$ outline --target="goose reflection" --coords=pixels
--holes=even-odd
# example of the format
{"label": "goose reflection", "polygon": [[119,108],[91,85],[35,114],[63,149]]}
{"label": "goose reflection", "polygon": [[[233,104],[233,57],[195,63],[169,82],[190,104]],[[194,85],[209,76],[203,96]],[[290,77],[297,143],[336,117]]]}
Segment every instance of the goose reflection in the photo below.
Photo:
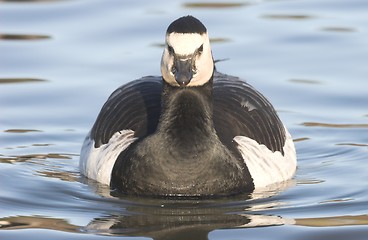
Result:
{"label": "goose reflection", "polygon": [[169,209],[163,208],[162,211],[156,208],[154,214],[137,213],[129,215],[119,215],[102,218],[97,218],[92,221],[85,227],[82,230],[89,233],[94,233],[106,235],[142,236],[144,236],[159,240],[160,239],[208,239],[208,234],[215,229],[221,229],[240,228],[264,226],[273,226],[282,225],[288,223],[293,223],[293,220],[285,219],[278,216],[255,215],[236,213],[227,213],[215,208],[181,209],[173,208]]}
{"label": "goose reflection", "polygon": [[[271,215],[262,215],[259,210],[272,208],[275,205],[279,206],[282,203],[278,201],[268,201],[267,199],[277,194],[294,183],[291,181],[282,185],[274,186],[257,193],[222,199],[199,200],[193,199],[140,199],[116,195],[119,193],[111,192],[109,188],[97,183],[94,184],[95,190],[98,194],[117,202],[121,201],[121,212],[107,216],[93,219],[87,226],[81,228],[82,232],[106,235],[141,236],[145,236],[156,240],[165,239],[208,239],[208,234],[212,231],[218,229],[245,228],[263,226],[274,226],[288,224],[293,224],[294,220]],[[253,210],[258,210],[255,215]]]}

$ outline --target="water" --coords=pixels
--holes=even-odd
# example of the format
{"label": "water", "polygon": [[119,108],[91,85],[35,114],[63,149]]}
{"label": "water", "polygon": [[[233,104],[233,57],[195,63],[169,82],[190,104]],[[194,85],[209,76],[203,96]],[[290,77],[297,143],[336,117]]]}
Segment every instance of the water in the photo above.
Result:
{"label": "water", "polygon": [[[146,239],[366,239],[368,232],[368,170],[368,82],[368,27],[368,3],[364,0],[350,0],[246,1],[223,4],[190,1],[186,2],[97,0],[51,1],[15,1],[7,0],[0,3],[0,239],[103,239],[118,235],[128,238]],[[81,177],[78,170],[79,151],[84,138],[109,94],[120,85],[145,75],[158,75],[165,29],[171,21],[185,14],[193,14],[202,20],[209,30],[215,59],[228,59],[217,64],[219,71],[244,78],[269,98],[288,127],[296,143],[298,158],[298,169],[294,180],[265,192],[236,198],[202,201],[191,200],[183,201],[129,198],[116,196],[105,187]]]}

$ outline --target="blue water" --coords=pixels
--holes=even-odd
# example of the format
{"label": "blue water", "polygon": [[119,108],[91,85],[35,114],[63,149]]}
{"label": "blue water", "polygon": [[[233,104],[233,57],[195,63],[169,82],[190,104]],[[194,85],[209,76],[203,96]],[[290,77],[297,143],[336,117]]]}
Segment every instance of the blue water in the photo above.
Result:
{"label": "blue water", "polygon": [[[118,235],[128,238],[147,239],[367,239],[368,229],[368,80],[368,2],[364,0],[285,0],[271,1],[253,0],[223,4],[204,2],[90,0],[28,1],[7,1],[0,2],[0,239],[103,239]],[[218,71],[244,78],[270,99],[293,136],[298,153],[298,168],[295,178],[284,186],[254,195],[207,201],[182,201],[128,198],[114,196],[107,187],[81,177],[78,170],[79,152],[84,138],[91,127],[102,105],[111,92],[120,85],[145,75],[158,75],[165,29],[172,20],[187,14],[195,15],[208,27],[215,59],[228,59],[217,64]]]}

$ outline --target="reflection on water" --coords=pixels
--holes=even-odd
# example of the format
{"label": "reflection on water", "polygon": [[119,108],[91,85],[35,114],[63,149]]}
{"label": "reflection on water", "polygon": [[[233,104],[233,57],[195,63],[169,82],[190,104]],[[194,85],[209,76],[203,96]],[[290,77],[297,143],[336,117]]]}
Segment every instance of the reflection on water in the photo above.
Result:
{"label": "reflection on water", "polygon": [[368,144],[351,143],[338,143],[335,145],[342,146],[347,146],[362,147],[367,147],[368,145]]}
{"label": "reflection on water", "polygon": [[[0,219],[0,229],[7,230],[27,229],[36,228],[49,229],[67,232],[80,233],[78,232],[108,235],[135,236],[146,236],[155,239],[206,239],[209,232],[215,229],[225,229],[251,227],[260,227],[262,222],[267,226],[276,226],[285,224],[285,221],[279,217],[256,215],[238,214],[224,214],[220,211],[213,211],[214,208],[198,210],[193,210],[183,209],[179,213],[177,207],[171,210],[169,209],[162,211],[158,209],[153,213],[146,213],[139,209],[141,214],[136,214],[129,216],[119,215],[102,218],[97,218],[93,220],[86,226],[79,226],[71,224],[62,219],[51,218],[39,216],[17,216],[4,218]],[[213,217],[220,214],[223,218]]]}
{"label": "reflection on water", "polygon": [[[75,182],[79,180],[79,174],[78,172],[74,172],[66,171],[63,169],[59,170],[47,170],[37,171],[37,175],[40,176],[44,177],[57,179],[59,180],[71,182]],[[63,157],[57,159],[60,159],[66,158],[65,156]]]}
{"label": "reflection on water", "polygon": [[[53,153],[50,153],[46,154],[31,154],[16,156],[1,156],[0,154],[0,163],[11,163],[24,162],[36,159],[40,160],[41,159],[72,159],[73,156],[78,156],[80,155],[72,154],[65,154]],[[27,148],[27,146],[21,146],[21,148]]]}
{"label": "reflection on water", "polygon": [[308,20],[316,17],[309,15],[305,15],[299,14],[301,15],[284,14],[267,14],[262,16],[263,18],[277,20]]}
{"label": "reflection on water", "polygon": [[[207,239],[207,234],[215,229],[235,229],[271,226],[293,225],[315,227],[357,226],[359,225],[368,226],[368,214],[343,216],[300,218],[290,218],[267,214],[262,214],[262,210],[257,210],[260,212],[255,214],[255,210],[250,210],[252,205],[266,203],[266,201],[261,199],[258,200],[234,199],[230,203],[227,199],[221,200],[201,201],[181,200],[135,199],[121,199],[109,198],[99,202],[117,206],[113,214],[97,217],[89,220],[86,225],[79,225],[73,224],[63,219],[40,216],[13,216],[0,218],[0,228],[3,230],[11,230],[37,228],[57,230],[59,231],[79,233],[80,232],[107,235],[136,236],[146,236],[155,239],[186,239],[190,236],[194,239]],[[335,203],[353,201],[353,199],[334,199],[323,203]],[[85,201],[92,201],[86,198]],[[97,202],[98,199],[91,199]]]}
{"label": "reflection on water", "polygon": [[45,35],[41,35],[31,34],[33,35],[27,34],[0,34],[0,40],[40,40],[52,38],[49,36]]}
{"label": "reflection on water", "polygon": [[294,83],[309,84],[322,84],[322,81],[307,79],[290,79],[289,81]]}
{"label": "reflection on water", "polygon": [[35,3],[50,2],[54,2],[63,1],[61,0],[0,0],[0,2],[18,3]]}
{"label": "reflection on water", "polygon": [[[204,201],[194,200],[177,200],[151,199],[115,198],[108,196],[104,199],[92,198],[81,195],[77,195],[79,199],[86,202],[97,201],[103,204],[114,205],[114,213],[90,219],[86,225],[76,225],[59,218],[53,218],[41,216],[11,216],[0,219],[1,224],[0,228],[4,230],[10,230],[36,228],[50,229],[68,232],[79,232],[108,235],[137,236],[147,236],[156,239],[186,239],[190,236],[193,237],[189,239],[207,239],[208,233],[216,229],[234,229],[270,226],[278,226],[286,224],[294,224],[294,220],[287,218],[259,213],[255,214],[256,211],[262,211],[261,207],[255,208],[251,211],[252,206],[264,206],[263,210],[268,208],[272,208],[268,203],[261,198],[251,200],[247,195],[233,199],[229,203],[229,199],[208,200]],[[98,188],[109,188],[101,185]],[[47,195],[53,193],[45,193],[43,195]],[[46,175],[48,178],[53,176]]]}
{"label": "reflection on water", "polygon": [[132,209],[128,208],[129,211],[138,210],[142,214],[135,214],[130,216],[124,215],[106,218],[95,219],[82,229],[87,232],[105,234],[107,233],[117,235],[142,236],[147,236],[156,239],[207,239],[208,233],[216,229],[228,229],[273,226],[279,226],[289,222],[293,223],[293,220],[287,220],[277,216],[258,215],[238,214],[228,213],[210,208],[201,208],[195,209],[189,205],[187,209],[181,209],[177,207],[170,209],[163,210],[157,209],[153,212],[146,213],[141,209]]}
{"label": "reflection on water", "polygon": [[38,228],[56,230],[66,232],[70,232],[79,233],[79,232],[108,235],[137,236],[147,236],[156,239],[206,239],[209,232],[214,229],[224,229],[268,226],[293,225],[313,227],[360,226],[368,226],[368,215],[337,216],[331,217],[288,219],[283,219],[276,216],[237,214],[223,214],[223,219],[210,219],[214,214],[218,215],[220,211],[212,212],[213,209],[207,209],[205,214],[201,211],[191,211],[185,210],[177,213],[177,209],[169,214],[164,211],[156,211],[155,214],[155,219],[150,219],[145,216],[145,212],[140,209],[141,214],[123,217],[115,216],[95,219],[86,226],[80,226],[74,225],[63,219],[52,218],[39,216],[19,216],[0,218],[0,229],[7,230],[27,229]]}
{"label": "reflection on water", "polygon": [[308,185],[312,184],[312,185],[324,183],[325,182],[324,180],[310,179],[302,179],[298,180],[298,185]]}
{"label": "reflection on water", "polygon": [[22,133],[37,132],[42,132],[42,130],[30,129],[6,129],[8,130],[4,130],[4,132],[9,133]]}
{"label": "reflection on water", "polygon": [[293,143],[304,141],[310,140],[310,138],[306,137],[302,137],[304,138],[299,138],[292,140],[295,142]]}
{"label": "reflection on water", "polygon": [[252,3],[242,2],[243,3],[237,2],[232,2],[234,3],[228,2],[193,2],[191,3],[185,3],[182,5],[186,8],[228,8],[241,7],[246,6],[251,4]]}
{"label": "reflection on water", "polygon": [[298,225],[303,226],[324,227],[348,226],[359,225],[368,225],[368,215],[358,215],[354,216],[336,216],[332,217],[314,218],[299,219],[295,219],[295,224]]}
{"label": "reflection on water", "polygon": [[345,198],[341,199],[333,199],[321,201],[320,204],[332,203],[336,203],[345,202],[352,201],[355,199],[351,198]]}
{"label": "reflection on water", "polygon": [[[273,203],[266,200],[281,191],[275,190],[264,191],[265,195],[252,198],[246,195],[230,199],[197,200],[151,199],[147,198],[143,199],[120,196],[116,197],[111,196],[109,187],[84,178],[78,179],[79,174],[59,169],[45,162],[48,171],[37,172],[37,176],[50,179],[59,179],[71,184],[81,181],[89,181],[88,186],[94,187],[96,192],[105,197],[87,195],[70,189],[67,185],[62,185],[58,182],[53,182],[51,188],[58,189],[63,186],[67,188],[60,189],[56,196],[51,191],[32,192],[32,198],[25,200],[29,202],[39,198],[47,199],[46,206],[60,205],[60,212],[68,211],[79,212],[82,217],[84,212],[100,209],[106,213],[90,219],[84,217],[87,221],[86,225],[75,224],[61,218],[42,216],[36,216],[16,215],[0,218],[0,230],[18,230],[35,228],[50,229],[66,232],[129,236],[145,236],[157,239],[200,239],[207,239],[208,233],[216,229],[235,229],[268,226],[277,226],[294,223],[293,219],[267,214],[261,214],[264,210],[280,206],[280,202]],[[60,203],[60,200],[72,198],[66,203]],[[4,197],[5,203],[12,200]],[[18,200],[12,204],[20,205]],[[109,211],[108,215],[105,211]]]}
{"label": "reflection on water", "polygon": [[301,124],[308,127],[318,127],[335,128],[368,128],[368,124],[336,124],[328,123],[310,122],[305,122]]}
{"label": "reflection on water", "polygon": [[43,82],[47,82],[48,80],[32,78],[0,78],[0,84],[10,84],[27,83],[34,83]]}
{"label": "reflection on water", "polygon": [[347,33],[352,32],[358,31],[357,30],[351,27],[325,27],[320,30],[326,31],[337,32]]}
{"label": "reflection on water", "polygon": [[77,232],[78,227],[70,224],[64,219],[57,219],[39,216],[16,216],[12,217],[8,217],[0,219],[0,229],[6,230],[29,229],[35,228],[48,229],[63,231],[68,232]]}

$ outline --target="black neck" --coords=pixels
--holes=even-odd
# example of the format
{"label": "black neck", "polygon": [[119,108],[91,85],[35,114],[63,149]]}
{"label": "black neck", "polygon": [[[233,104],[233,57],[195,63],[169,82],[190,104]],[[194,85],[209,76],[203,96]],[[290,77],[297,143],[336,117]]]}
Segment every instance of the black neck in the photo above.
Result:
{"label": "black neck", "polygon": [[191,151],[191,150],[205,147],[205,139],[215,132],[212,117],[213,106],[212,99],[212,94],[213,82],[212,79],[202,86],[190,87],[180,88],[182,87],[174,87],[164,82],[162,97],[162,111],[158,128],[160,133],[172,144],[180,147],[179,149]]}
{"label": "black neck", "polygon": [[112,177],[112,187],[116,186],[124,192],[139,195],[159,195],[164,196],[170,194],[174,196],[194,196],[231,195],[246,191],[253,186],[245,165],[239,153],[234,155],[232,151],[226,148],[219,139],[214,128],[213,117],[213,106],[212,99],[213,79],[203,86],[182,88],[170,86],[164,80],[162,96],[162,111],[157,129],[155,133],[134,143],[120,155],[114,166]]}

